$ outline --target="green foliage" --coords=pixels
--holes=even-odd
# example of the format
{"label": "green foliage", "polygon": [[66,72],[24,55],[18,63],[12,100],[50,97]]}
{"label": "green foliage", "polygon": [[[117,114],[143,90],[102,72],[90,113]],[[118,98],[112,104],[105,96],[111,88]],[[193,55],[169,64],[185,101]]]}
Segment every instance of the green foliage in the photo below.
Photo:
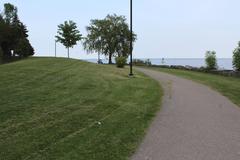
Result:
{"label": "green foliage", "polygon": [[19,39],[19,40],[16,46],[15,53],[16,54],[21,57],[26,57],[30,55],[26,54],[27,53],[33,53],[33,49],[30,44],[28,40],[26,39]]}
{"label": "green foliage", "polygon": [[139,59],[133,59],[133,65],[140,66],[151,66],[152,64],[150,60],[151,59],[147,59],[146,61]]}
{"label": "green foliage", "polygon": [[239,41],[238,47],[234,50],[233,55],[233,67],[238,71],[240,71],[240,43]]}
{"label": "green foliage", "polygon": [[[17,7],[9,3],[5,3],[7,4],[4,4],[4,10],[2,14],[0,14],[0,47],[2,48],[3,54],[3,60],[6,61],[10,61],[15,58],[13,57],[16,56],[11,54],[11,50],[14,50],[14,53],[20,57],[25,57],[30,56],[34,54],[34,50],[30,43],[28,39],[28,31],[26,26],[19,20],[17,12],[18,12]],[[27,49],[20,49],[20,45],[24,48],[29,48]],[[24,47],[23,46],[23,42],[25,42]],[[22,50],[21,51],[21,52],[18,51]]]}
{"label": "green foliage", "polygon": [[17,12],[18,12],[17,7],[16,7],[13,5],[9,3],[5,3],[4,6],[4,18],[6,23],[8,24],[12,24],[16,22],[17,19],[18,21],[18,17]]}
{"label": "green foliage", "polygon": [[68,59],[69,57],[69,48],[71,48],[75,45],[78,44],[76,43],[82,39],[82,34],[81,36],[79,29],[78,31],[77,26],[75,22],[71,21],[65,21],[64,24],[62,24],[58,25],[58,33],[57,31],[58,35],[55,37],[57,38],[57,42],[59,42],[61,43],[67,48],[68,52]]}
{"label": "green foliage", "polygon": [[133,65],[140,66],[144,66],[145,64],[145,62],[143,60],[139,59],[133,59]]}
{"label": "green foliage", "polygon": [[3,61],[3,51],[0,45],[0,65]]}
{"label": "green foliage", "polygon": [[127,61],[127,57],[119,56],[121,57],[116,57],[115,59],[117,67],[120,68],[124,68],[125,64],[126,66]]}
{"label": "green foliage", "polygon": [[152,65],[152,61],[151,63],[150,59],[147,59],[145,62],[145,63],[147,66],[151,66]]}
{"label": "green foliage", "polygon": [[[87,27],[87,30],[88,34],[83,44],[85,49],[86,50],[90,53],[91,52],[96,52],[104,55],[109,57],[109,64],[113,63],[112,62],[112,57],[115,56],[119,56],[117,57],[123,56],[125,57],[129,55],[130,51],[130,46],[131,32],[130,32],[128,24],[126,22],[126,18],[123,16],[118,16],[116,14],[112,15],[109,15],[105,18],[101,20],[95,19],[96,20],[91,20],[91,24]],[[133,41],[137,40],[136,39],[136,34],[133,34]]]}
{"label": "green foliage", "polygon": [[216,52],[214,51],[207,51],[206,54],[205,59],[206,65],[208,70],[212,70],[217,69],[217,63]]}
{"label": "green foliage", "polygon": [[68,60],[61,58],[31,58],[18,62],[0,66],[1,80],[0,89],[0,160],[111,160],[127,160],[136,149],[151,121],[160,107],[159,103],[162,93],[157,82],[148,77],[143,74],[136,72],[136,78],[130,80],[127,76],[129,69],[117,69],[113,66],[105,65],[97,65],[76,60]]}

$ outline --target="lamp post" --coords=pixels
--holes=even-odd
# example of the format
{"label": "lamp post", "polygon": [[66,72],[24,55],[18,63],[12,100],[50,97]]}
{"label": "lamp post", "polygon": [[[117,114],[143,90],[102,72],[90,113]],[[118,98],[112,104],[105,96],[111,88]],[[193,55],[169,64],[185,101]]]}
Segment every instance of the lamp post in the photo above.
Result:
{"label": "lamp post", "polygon": [[130,0],[130,33],[131,31],[130,38],[130,72],[129,76],[133,76],[133,62],[132,58],[133,46],[133,29],[132,24],[133,26],[132,21],[132,17],[133,19],[132,12],[132,0]]}

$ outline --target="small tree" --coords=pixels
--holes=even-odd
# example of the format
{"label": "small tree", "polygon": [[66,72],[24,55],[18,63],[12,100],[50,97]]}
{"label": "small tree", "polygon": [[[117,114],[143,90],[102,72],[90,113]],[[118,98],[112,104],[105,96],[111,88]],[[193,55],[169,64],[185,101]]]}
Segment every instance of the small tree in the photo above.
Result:
{"label": "small tree", "polygon": [[57,42],[59,42],[63,44],[67,49],[68,53],[68,59],[69,57],[69,48],[73,48],[73,46],[77,44],[77,42],[81,40],[82,39],[82,35],[80,33],[77,29],[76,23],[72,21],[65,21],[64,24],[62,24],[58,25],[58,33],[57,31],[58,35],[55,37],[57,38]]}
{"label": "small tree", "polygon": [[208,70],[212,70],[217,69],[217,63],[216,52],[214,51],[207,51],[206,53],[205,60],[207,67]]}
{"label": "small tree", "polygon": [[233,55],[233,67],[238,71],[240,71],[240,41],[238,44],[238,47],[234,50]]}

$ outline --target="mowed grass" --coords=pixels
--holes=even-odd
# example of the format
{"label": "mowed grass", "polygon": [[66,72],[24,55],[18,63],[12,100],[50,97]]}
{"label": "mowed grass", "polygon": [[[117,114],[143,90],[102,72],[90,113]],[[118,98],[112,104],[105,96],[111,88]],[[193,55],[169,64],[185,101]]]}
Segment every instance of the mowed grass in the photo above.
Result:
{"label": "mowed grass", "polygon": [[230,77],[226,77],[224,76],[211,74],[198,72],[193,71],[179,70],[175,69],[155,68],[150,68],[152,69],[172,74],[198,82],[209,86],[213,89],[219,92],[223,95],[229,98],[231,101],[239,106],[240,106],[240,78]]}
{"label": "mowed grass", "polygon": [[157,82],[139,73],[133,78],[128,77],[128,69],[118,69],[114,66],[109,66],[92,64],[75,60],[47,58],[32,58],[25,60],[0,66],[0,160],[48,160],[52,159],[63,160],[126,160],[135,151],[152,119],[159,109],[160,99],[162,92]]}

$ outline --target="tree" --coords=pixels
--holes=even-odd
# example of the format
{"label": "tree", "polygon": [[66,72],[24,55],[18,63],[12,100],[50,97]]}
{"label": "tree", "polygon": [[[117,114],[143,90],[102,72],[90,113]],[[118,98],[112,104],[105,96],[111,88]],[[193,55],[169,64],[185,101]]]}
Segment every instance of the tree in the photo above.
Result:
{"label": "tree", "polygon": [[57,42],[59,42],[63,44],[67,49],[68,53],[68,59],[69,57],[69,48],[71,48],[75,45],[78,44],[76,43],[82,39],[82,35],[80,33],[77,29],[76,23],[72,21],[65,21],[64,24],[62,24],[58,25],[58,33],[57,31],[58,35],[55,37],[57,38]]}
{"label": "tree", "polygon": [[104,27],[104,22],[100,20],[91,20],[91,26],[87,27],[86,28],[88,32],[87,39],[86,37],[83,43],[84,49],[89,53],[93,52],[93,51],[98,53],[98,62],[100,62],[100,55],[103,51],[104,43],[102,40],[102,35]]}
{"label": "tree", "polygon": [[16,46],[15,50],[15,54],[16,54],[20,57],[25,57],[29,56],[29,55],[31,52],[33,56],[34,50],[31,46],[28,40],[26,39],[19,39],[19,40]]}
{"label": "tree", "polygon": [[[30,56],[34,54],[34,50],[30,43],[28,39],[28,31],[26,26],[19,20],[17,12],[18,12],[17,7],[9,3],[5,3],[7,4],[4,4],[4,10],[2,14],[0,14],[0,45],[2,49],[3,53],[3,59],[7,61],[11,60],[15,55],[12,55],[11,50],[15,50],[15,54],[17,49],[18,50],[25,51],[23,52],[25,53],[21,52],[18,53],[19,57],[25,57]],[[28,48],[27,51],[25,48]],[[21,47],[22,47],[24,48],[20,48]]]}
{"label": "tree", "polygon": [[[0,15],[0,49],[1,47],[1,46],[3,39],[3,32],[2,31],[4,27],[4,23],[5,25],[3,18],[1,14]],[[2,50],[3,49],[1,49],[1,50]]]}
{"label": "tree", "polygon": [[17,7],[16,7],[13,5],[9,3],[5,3],[4,6],[4,19],[7,24],[12,24],[18,20],[18,16],[17,14],[18,10]]}
{"label": "tree", "polygon": [[[118,16],[115,14],[113,15],[109,15],[104,19],[100,20],[94,19],[96,20],[91,20],[90,26],[87,27],[87,30],[88,34],[83,44],[85,49],[89,52],[96,52],[100,54],[100,53],[106,56],[108,56],[110,65],[112,62],[112,57],[115,56],[121,57],[126,57],[129,55],[130,51],[130,46],[131,32],[130,32],[128,24],[126,22],[126,18],[123,16]],[[133,41],[137,40],[136,39],[136,35],[134,33],[133,35]]]}
{"label": "tree", "polygon": [[2,63],[3,59],[3,51],[0,45],[0,65]]}
{"label": "tree", "polygon": [[240,41],[238,44],[238,47],[234,50],[233,55],[233,67],[238,71],[240,71]]}
{"label": "tree", "polygon": [[208,70],[212,70],[217,69],[217,63],[216,52],[214,51],[207,51],[206,53],[205,60],[207,67]]}

